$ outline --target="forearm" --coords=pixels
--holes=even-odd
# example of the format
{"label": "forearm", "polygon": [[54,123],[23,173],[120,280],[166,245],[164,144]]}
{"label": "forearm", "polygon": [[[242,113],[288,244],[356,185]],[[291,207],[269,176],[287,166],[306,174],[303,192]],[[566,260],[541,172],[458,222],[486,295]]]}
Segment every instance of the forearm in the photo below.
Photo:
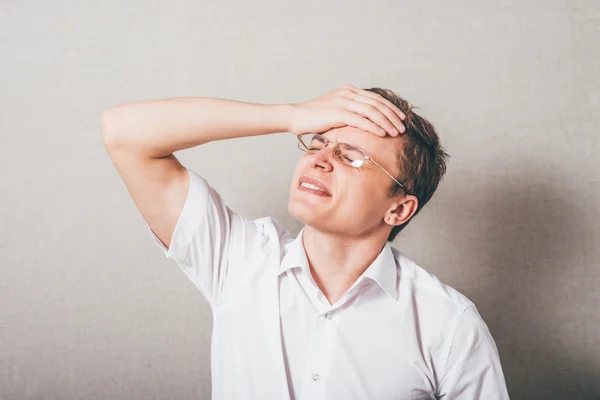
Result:
{"label": "forearm", "polygon": [[163,157],[180,150],[192,147],[212,141],[282,132],[288,132],[291,109],[291,104],[272,105],[251,103],[225,99],[192,97],[173,98],[144,101],[113,106],[103,112],[101,121],[103,138],[107,146],[128,146],[154,157]]}

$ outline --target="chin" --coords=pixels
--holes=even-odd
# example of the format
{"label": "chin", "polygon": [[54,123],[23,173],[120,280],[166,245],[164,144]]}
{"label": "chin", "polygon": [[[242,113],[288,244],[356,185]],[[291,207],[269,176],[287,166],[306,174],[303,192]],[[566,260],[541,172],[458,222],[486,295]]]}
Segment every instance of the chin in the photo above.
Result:
{"label": "chin", "polygon": [[314,206],[303,202],[292,199],[288,203],[288,213],[295,219],[303,224],[308,225],[314,226],[316,222],[323,219],[319,215],[315,213]]}

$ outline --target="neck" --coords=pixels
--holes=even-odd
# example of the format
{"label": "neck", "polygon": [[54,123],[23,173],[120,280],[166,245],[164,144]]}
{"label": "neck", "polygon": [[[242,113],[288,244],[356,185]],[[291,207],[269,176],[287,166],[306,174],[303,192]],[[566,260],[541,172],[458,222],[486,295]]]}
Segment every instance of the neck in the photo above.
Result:
{"label": "neck", "polygon": [[345,293],[373,262],[381,252],[387,241],[388,232],[374,232],[370,235],[358,237],[354,236],[345,236],[317,230],[309,226],[304,226],[302,240],[309,264],[311,273],[315,282],[332,305],[345,294]]}

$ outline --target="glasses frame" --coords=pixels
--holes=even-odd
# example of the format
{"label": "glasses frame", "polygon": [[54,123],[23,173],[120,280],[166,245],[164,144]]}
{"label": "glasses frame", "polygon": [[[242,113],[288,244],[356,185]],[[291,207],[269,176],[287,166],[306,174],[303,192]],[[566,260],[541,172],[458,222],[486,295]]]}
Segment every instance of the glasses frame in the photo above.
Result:
{"label": "glasses frame", "polygon": [[[338,156],[341,151],[339,147],[340,144],[350,146],[364,154],[364,161],[370,161],[378,167],[384,172],[392,179],[404,190],[407,195],[415,195],[411,192],[401,183],[395,178],[384,168],[365,152],[365,151],[354,145],[338,141],[336,136],[334,148],[333,157],[337,160],[344,164],[358,169],[364,167],[364,162],[358,167],[352,165],[346,162]],[[306,133],[297,135],[298,141],[298,148],[303,151],[310,154],[315,154],[310,152],[309,148],[305,145],[301,138],[303,136],[312,135],[311,138],[318,135],[325,141],[325,145],[324,150],[330,143],[334,143],[334,142],[328,139],[321,134],[311,133]]]}

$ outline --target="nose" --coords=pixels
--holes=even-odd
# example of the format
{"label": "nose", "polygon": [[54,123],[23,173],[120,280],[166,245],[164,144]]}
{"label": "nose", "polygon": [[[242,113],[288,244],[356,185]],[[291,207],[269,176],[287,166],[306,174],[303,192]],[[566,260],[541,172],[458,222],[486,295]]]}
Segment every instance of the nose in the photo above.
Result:
{"label": "nose", "polygon": [[310,163],[312,167],[318,167],[322,168],[326,171],[331,171],[333,167],[332,160],[333,160],[334,144],[330,143],[324,148],[317,152],[312,154]]}

